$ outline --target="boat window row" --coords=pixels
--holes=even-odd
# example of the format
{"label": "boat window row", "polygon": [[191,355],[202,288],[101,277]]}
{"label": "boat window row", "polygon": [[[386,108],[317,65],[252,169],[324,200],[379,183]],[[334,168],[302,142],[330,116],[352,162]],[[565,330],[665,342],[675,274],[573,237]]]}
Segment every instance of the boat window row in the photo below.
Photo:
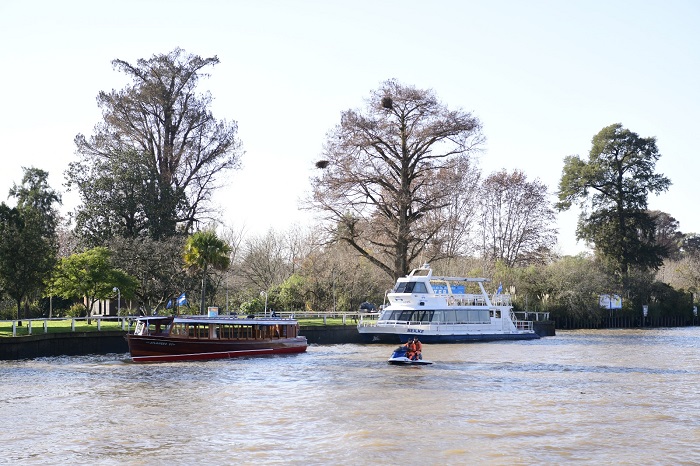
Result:
{"label": "boat window row", "polygon": [[[500,311],[495,311],[487,309],[479,310],[402,310],[388,311],[382,316],[381,320],[428,323],[462,323],[469,324],[480,323],[487,324],[491,322],[490,317],[500,317]],[[494,312],[499,314],[495,316]]]}
{"label": "boat window row", "polygon": [[170,331],[170,335],[184,338],[201,339],[224,339],[228,340],[265,339],[269,339],[288,338],[296,336],[295,325],[283,325],[279,324],[271,325],[248,325],[226,324],[206,324],[174,323]]}

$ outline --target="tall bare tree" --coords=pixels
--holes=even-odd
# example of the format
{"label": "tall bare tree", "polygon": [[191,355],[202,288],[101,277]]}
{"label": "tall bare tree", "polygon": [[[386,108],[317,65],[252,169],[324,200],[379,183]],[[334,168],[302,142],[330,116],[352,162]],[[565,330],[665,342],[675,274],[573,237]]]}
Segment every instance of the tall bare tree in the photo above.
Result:
{"label": "tall bare tree", "polygon": [[95,134],[88,139],[80,133],[75,139],[80,160],[71,164],[66,173],[68,188],[77,187],[83,201],[76,215],[77,228],[94,243],[103,242],[112,235],[133,236],[145,233],[155,239],[171,236],[178,231],[190,232],[194,224],[209,215],[208,204],[213,190],[226,169],[237,168],[242,154],[240,142],[237,138],[237,123],[214,119],[211,110],[211,94],[197,92],[198,81],[207,75],[203,70],[219,63],[218,57],[202,58],[177,48],[167,54],[155,55],[148,59],[139,59],[135,65],[120,59],[112,61],[114,67],[131,78],[133,82],[120,91],[100,92],[97,99],[103,115],[103,121],[95,127]]}
{"label": "tall bare tree", "polygon": [[446,255],[447,251],[432,242],[445,240],[439,234],[449,219],[449,208],[460,185],[460,171],[473,152],[483,141],[480,121],[468,112],[449,109],[437,99],[433,92],[403,85],[391,79],[370,94],[365,110],[347,110],[342,113],[340,124],[328,133],[322,159],[316,166],[324,171],[312,178],[312,195],[307,206],[321,212],[337,240],[343,241],[394,278],[405,274],[413,262],[420,259],[429,260]]}
{"label": "tall bare tree", "polygon": [[495,261],[501,260],[506,266],[525,265],[543,262],[551,249],[556,243],[556,229],[552,226],[555,219],[555,213],[548,199],[547,187],[538,180],[528,181],[526,175],[521,170],[515,170],[511,173],[503,170],[492,174],[484,182],[481,190],[482,212],[481,224],[483,235],[483,253],[485,257]]}

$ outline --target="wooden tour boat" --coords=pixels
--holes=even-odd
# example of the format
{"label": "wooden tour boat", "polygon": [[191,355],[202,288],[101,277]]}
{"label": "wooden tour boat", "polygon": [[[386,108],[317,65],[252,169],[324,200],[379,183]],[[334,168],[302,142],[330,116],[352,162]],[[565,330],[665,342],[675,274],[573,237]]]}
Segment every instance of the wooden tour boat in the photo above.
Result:
{"label": "wooden tour boat", "polygon": [[135,318],[136,324],[133,332],[126,335],[132,362],[158,362],[217,359],[247,356],[298,353],[307,351],[307,338],[299,335],[299,325],[295,319],[269,318],[258,319],[227,316],[214,316],[195,315],[191,316],[147,316]]}

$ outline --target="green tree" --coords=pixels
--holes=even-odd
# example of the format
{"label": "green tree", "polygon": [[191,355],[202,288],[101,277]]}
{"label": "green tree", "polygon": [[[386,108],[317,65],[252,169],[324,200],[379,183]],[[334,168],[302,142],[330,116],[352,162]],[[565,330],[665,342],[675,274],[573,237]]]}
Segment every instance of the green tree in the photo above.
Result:
{"label": "green tree", "polygon": [[84,252],[75,254],[61,259],[49,283],[49,292],[67,299],[74,298],[85,298],[89,324],[94,305],[97,301],[114,297],[113,287],[118,287],[124,297],[132,297],[138,284],[137,280],[120,269],[114,267],[111,261],[111,251],[104,247],[96,247]]}
{"label": "green tree", "polygon": [[681,254],[685,256],[686,255],[695,255],[700,256],[700,235],[695,233],[687,233],[689,234],[684,234],[681,240]]}
{"label": "green tree", "polygon": [[144,232],[155,239],[171,236],[180,231],[190,232],[194,224],[209,215],[208,203],[220,177],[229,169],[237,168],[242,154],[237,136],[237,123],[214,119],[211,110],[212,97],[210,93],[197,93],[198,80],[208,75],[202,70],[219,63],[218,57],[203,58],[185,53],[182,49],[177,48],[168,54],[155,55],[149,59],[139,59],[135,65],[119,59],[112,61],[113,66],[131,78],[132,84],[119,91],[100,92],[97,99],[104,119],[89,139],[79,133],[75,140],[80,160],[71,164],[66,173],[68,187],[80,191],[82,203],[76,216],[80,233],[97,245],[114,233],[132,237]]}
{"label": "green tree", "polygon": [[655,243],[662,248],[665,257],[675,260],[680,259],[684,237],[683,233],[679,231],[679,223],[675,218],[664,212],[658,211],[650,211],[649,214],[653,220],[656,228],[655,233]]}
{"label": "green tree", "polygon": [[305,310],[305,278],[299,274],[293,274],[279,286],[277,290],[279,297],[279,303],[282,308],[289,311],[296,310]]}
{"label": "green tree", "polygon": [[324,214],[326,222],[337,240],[345,242],[393,278],[405,275],[411,263],[420,258],[431,260],[446,255],[447,239],[439,234],[446,225],[453,225],[448,216],[454,213],[455,193],[461,193],[461,177],[468,174],[465,168],[472,152],[483,141],[480,121],[468,112],[449,109],[437,99],[432,91],[418,89],[389,80],[371,94],[365,110],[349,110],[342,113],[340,124],[328,133],[324,149],[324,160],[317,162],[317,167],[324,170],[321,175],[312,178],[312,195],[307,206]]}
{"label": "green tree", "polygon": [[60,195],[47,184],[48,172],[35,168],[23,168],[24,173],[21,185],[14,185],[8,194],[17,199],[17,206],[13,209],[4,204],[0,205],[0,285],[17,303],[17,318],[21,319],[21,304],[32,292],[39,292],[55,264],[57,252],[57,236],[56,231],[58,216],[55,204],[61,204]]}
{"label": "green tree", "polygon": [[21,320],[22,316],[21,310],[23,301],[30,293],[41,289],[44,280],[50,273],[54,265],[56,252],[54,247],[43,235],[43,225],[41,217],[36,210],[11,208],[3,203],[0,206],[0,286],[17,304],[17,318]]}
{"label": "green tree", "polygon": [[162,240],[155,240],[149,237],[126,238],[117,236],[109,240],[109,248],[113,251],[112,263],[138,280],[139,284],[135,291],[135,298],[148,309],[157,309],[178,296],[184,291],[196,286],[196,280],[183,273],[184,263],[182,255],[185,239],[178,236]]}
{"label": "green tree", "polygon": [[662,264],[664,250],[655,241],[656,224],[647,210],[648,193],[658,194],[668,189],[671,183],[669,179],[655,172],[655,165],[660,157],[654,137],[644,138],[618,124],[614,124],[602,129],[593,139],[588,162],[577,156],[566,157],[562,176],[559,185],[557,209],[566,211],[574,202],[578,202],[582,209],[577,228],[577,237],[594,245],[597,253],[605,259],[619,276],[624,277],[630,272],[632,267],[638,267],[642,270],[658,268]]}
{"label": "green tree", "polygon": [[76,187],[80,194],[82,204],[75,214],[75,229],[86,244],[93,246],[104,245],[113,237],[136,238],[146,236],[151,231],[148,214],[150,212],[148,186],[153,185],[153,173],[147,165],[147,158],[133,151],[125,151],[114,157],[106,158],[92,157],[90,161],[84,160],[71,164],[67,173],[69,177],[68,185]]}
{"label": "green tree", "polygon": [[10,191],[10,197],[17,198],[17,208],[21,210],[32,209],[39,213],[42,224],[42,234],[47,240],[56,241],[56,231],[59,220],[59,215],[56,206],[61,204],[61,195],[48,185],[48,172],[34,167],[27,168],[23,167],[23,177],[21,185],[13,185]]}
{"label": "green tree", "polygon": [[575,318],[595,319],[601,317],[599,298],[600,294],[620,294],[620,290],[613,283],[610,278],[594,260],[583,255],[576,256],[566,256],[547,267],[549,289],[548,296],[549,306],[557,310],[557,316],[567,315]]}
{"label": "green tree", "polygon": [[229,267],[231,249],[229,245],[218,237],[212,229],[195,233],[188,238],[185,245],[183,258],[186,266],[192,271],[201,273],[201,281],[202,285],[200,301],[200,313],[205,314],[205,302],[207,275],[210,268],[217,270],[224,270]]}

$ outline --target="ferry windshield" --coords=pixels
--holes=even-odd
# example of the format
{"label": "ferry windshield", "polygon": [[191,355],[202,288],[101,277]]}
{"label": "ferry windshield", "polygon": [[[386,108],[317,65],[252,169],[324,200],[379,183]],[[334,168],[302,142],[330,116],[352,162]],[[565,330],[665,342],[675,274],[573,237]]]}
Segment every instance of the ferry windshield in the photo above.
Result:
{"label": "ferry windshield", "polygon": [[396,287],[395,292],[398,293],[427,293],[427,289],[424,282],[399,282]]}

